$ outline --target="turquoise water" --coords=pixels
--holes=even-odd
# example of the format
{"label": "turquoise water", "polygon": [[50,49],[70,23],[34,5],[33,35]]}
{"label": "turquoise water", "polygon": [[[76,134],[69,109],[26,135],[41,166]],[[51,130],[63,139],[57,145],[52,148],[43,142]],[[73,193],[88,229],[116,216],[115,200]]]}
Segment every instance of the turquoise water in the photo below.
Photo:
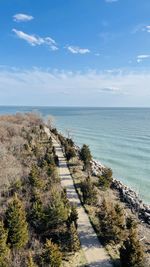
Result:
{"label": "turquoise water", "polygon": [[145,202],[150,204],[150,109],[148,108],[92,108],[80,108],[34,107],[0,107],[0,114],[23,112],[35,110],[39,111],[44,116],[51,114],[55,117],[55,124],[59,130],[66,134],[69,132],[70,136],[75,140],[77,144],[81,145],[85,143],[89,145],[94,158],[100,161],[104,164],[112,168],[114,173],[114,176],[121,180],[121,181],[135,190]]}

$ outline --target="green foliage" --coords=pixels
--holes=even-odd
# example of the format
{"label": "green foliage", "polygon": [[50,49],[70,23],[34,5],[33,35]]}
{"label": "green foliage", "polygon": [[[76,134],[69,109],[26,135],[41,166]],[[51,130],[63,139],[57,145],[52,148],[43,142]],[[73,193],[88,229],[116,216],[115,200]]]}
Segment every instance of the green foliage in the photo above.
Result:
{"label": "green foliage", "polygon": [[54,175],[56,171],[56,167],[53,165],[49,165],[47,168],[47,174],[49,177],[53,175],[53,173]]}
{"label": "green foliage", "polygon": [[137,227],[137,222],[131,217],[127,217],[126,222],[126,227],[128,230],[132,229],[136,229]]}
{"label": "green foliage", "polygon": [[51,131],[53,134],[57,136],[58,134],[58,132],[56,128],[52,128]]}
{"label": "green foliage", "polygon": [[83,199],[84,203],[89,205],[96,204],[97,200],[97,193],[93,183],[92,182],[90,177],[87,177],[89,178],[85,178],[87,179],[81,183],[81,190],[83,195]]}
{"label": "green foliage", "polygon": [[100,188],[101,186],[104,190],[105,189],[109,188],[112,182],[112,176],[113,174],[111,169],[110,168],[106,168],[103,172],[104,173],[100,176],[99,177],[99,182]]}
{"label": "green foliage", "polygon": [[37,266],[34,262],[31,252],[29,252],[27,259],[27,263],[26,267],[37,267]]}
{"label": "green foliage", "polygon": [[104,199],[102,203],[100,213],[99,211],[99,216],[100,228],[101,234],[104,239],[106,243],[112,242],[118,243],[124,239],[125,231],[124,232],[125,226],[125,217],[123,209],[117,204],[114,206],[110,201],[106,201],[106,199]]}
{"label": "green foliage", "polygon": [[73,147],[74,145],[74,143],[72,139],[70,138],[66,138],[66,142],[67,142],[69,146]]}
{"label": "green foliage", "polygon": [[129,232],[129,234],[128,238],[124,241],[122,246],[120,249],[120,254],[121,266],[124,267],[145,267],[144,254],[144,250],[141,244],[140,243],[138,236],[137,231],[136,229],[131,228]]}
{"label": "green foliage", "polygon": [[76,154],[74,147],[68,146],[67,145],[65,150],[66,154],[66,157],[68,161],[72,158],[73,158],[77,155]]}
{"label": "green foliage", "polygon": [[80,250],[80,243],[79,238],[77,232],[77,230],[74,223],[72,223],[69,227],[69,248],[71,252],[75,252]]}
{"label": "green foliage", "polygon": [[64,205],[69,211],[70,207],[70,203],[67,197],[67,192],[66,188],[62,188],[64,189],[61,191],[61,199],[64,204]]}
{"label": "green foliage", "polygon": [[62,262],[62,254],[59,249],[59,247],[50,240],[46,240],[45,247],[44,245],[43,251],[41,257],[41,259],[42,263],[46,264],[51,267],[60,267]]}
{"label": "green foliage", "polygon": [[6,267],[7,265],[6,258],[7,260],[9,256],[9,252],[10,252],[6,242],[7,242],[8,232],[4,229],[4,225],[2,221],[0,221],[0,266],[2,267]]}
{"label": "green foliage", "polygon": [[48,226],[55,227],[56,227],[64,222],[68,219],[68,208],[64,203],[61,196],[60,192],[56,192],[56,191],[52,193],[52,195],[51,200],[46,212],[47,220],[47,222]]}
{"label": "green foliage", "polygon": [[41,188],[43,185],[43,183],[41,179],[40,178],[39,170],[37,166],[36,165],[32,165],[31,172],[30,170],[29,178],[30,184],[34,187]]}
{"label": "green foliage", "polygon": [[6,212],[6,222],[8,229],[8,239],[12,247],[19,249],[23,247],[27,244],[29,236],[28,235],[28,226],[26,220],[26,215],[24,207],[22,201],[15,195],[9,204],[7,209]]}
{"label": "green foliage", "polygon": [[75,205],[72,205],[71,207],[71,211],[67,221],[67,224],[70,226],[73,222],[76,227],[77,229],[77,225],[78,215],[77,209]]}
{"label": "green foliage", "polygon": [[53,155],[49,152],[48,151],[45,155],[45,159],[47,163],[47,164],[54,165],[55,165],[54,159]]}
{"label": "green foliage", "polygon": [[32,205],[31,210],[31,214],[30,218],[31,224],[38,232],[42,231],[45,227],[46,217],[42,203],[40,199],[41,198],[36,198]]}
{"label": "green foliage", "polygon": [[92,158],[90,150],[88,146],[84,144],[81,149],[80,153],[80,157],[84,164],[84,166],[85,170],[86,170],[90,169],[91,165],[91,162]]}

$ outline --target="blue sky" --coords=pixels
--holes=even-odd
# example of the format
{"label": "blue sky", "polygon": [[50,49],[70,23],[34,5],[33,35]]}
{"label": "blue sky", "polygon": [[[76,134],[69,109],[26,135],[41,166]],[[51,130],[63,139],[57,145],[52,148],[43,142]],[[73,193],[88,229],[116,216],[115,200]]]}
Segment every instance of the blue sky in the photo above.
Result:
{"label": "blue sky", "polygon": [[0,9],[0,105],[39,105],[84,106],[149,106],[150,99],[150,0],[52,0],[28,0],[24,1],[20,0],[1,0]]}

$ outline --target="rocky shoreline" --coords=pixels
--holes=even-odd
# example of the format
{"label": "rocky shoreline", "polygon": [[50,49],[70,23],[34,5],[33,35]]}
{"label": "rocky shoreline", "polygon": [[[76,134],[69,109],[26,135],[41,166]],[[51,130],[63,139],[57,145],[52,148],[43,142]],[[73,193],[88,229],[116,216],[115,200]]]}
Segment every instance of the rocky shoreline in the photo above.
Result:
{"label": "rocky shoreline", "polygon": [[[141,220],[149,225],[150,225],[150,206],[143,203],[143,202],[134,191],[120,181],[114,178],[113,179],[112,186],[111,186],[112,188],[118,191],[120,198],[121,201],[125,202],[132,211],[138,214],[139,219],[141,219]],[[105,166],[100,163],[100,162],[93,159],[91,163],[92,165],[92,173],[95,177],[96,176],[102,173],[105,168]]]}

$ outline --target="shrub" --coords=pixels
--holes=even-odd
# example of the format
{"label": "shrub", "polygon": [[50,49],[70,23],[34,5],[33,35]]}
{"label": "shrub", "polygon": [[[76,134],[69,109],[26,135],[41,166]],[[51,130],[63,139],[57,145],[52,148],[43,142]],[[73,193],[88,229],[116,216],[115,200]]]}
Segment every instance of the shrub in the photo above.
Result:
{"label": "shrub", "polygon": [[64,222],[68,219],[68,208],[64,203],[62,198],[60,192],[54,192],[53,191],[51,200],[46,212],[47,220],[47,222],[48,226],[55,227],[58,225],[62,224]]}
{"label": "shrub", "polygon": [[27,259],[27,263],[26,267],[36,267],[38,266],[34,263],[31,252],[29,252]]}
{"label": "shrub", "polygon": [[40,176],[38,168],[36,165],[32,165],[32,167],[29,175],[29,179],[30,183],[33,187],[37,187],[39,188],[43,186],[42,179],[41,181]]}
{"label": "shrub", "polygon": [[19,249],[23,247],[27,244],[29,236],[28,235],[28,227],[26,219],[26,215],[25,210],[23,204],[19,198],[15,195],[9,204],[7,209],[6,212],[6,224],[8,228],[8,240],[11,244],[12,247]]}
{"label": "shrub", "polygon": [[6,243],[7,242],[8,232],[4,229],[4,225],[2,221],[0,221],[0,266],[3,267],[7,267],[7,263],[6,260],[8,259],[9,253],[10,252],[8,247]]}
{"label": "shrub", "polygon": [[69,146],[73,147],[74,145],[74,143],[72,139],[71,138],[67,138],[66,141],[67,142]]}
{"label": "shrub", "polygon": [[62,254],[59,249],[59,247],[50,240],[46,240],[45,247],[44,245],[43,251],[41,257],[42,263],[47,264],[51,267],[60,267],[62,262]]}
{"label": "shrub", "polygon": [[135,229],[131,228],[129,232],[129,234],[128,238],[124,241],[122,246],[120,249],[120,254],[121,266],[124,267],[145,267],[144,254],[144,250],[142,246],[139,241],[137,232]]}
{"label": "shrub", "polygon": [[109,243],[113,241],[116,243],[118,243],[124,239],[125,231],[124,232],[125,226],[125,216],[122,208],[117,204],[118,205],[113,205],[110,201],[106,201],[106,199],[104,199],[101,205],[101,208],[99,214],[100,229],[102,237],[103,237],[106,243]]}
{"label": "shrub", "polygon": [[93,183],[92,182],[89,176],[87,179],[86,177],[86,180],[81,183],[81,190],[83,195],[83,199],[84,203],[89,205],[96,204],[97,200],[97,193]]}
{"label": "shrub", "polygon": [[92,158],[90,150],[88,146],[84,144],[81,149],[80,153],[80,157],[84,164],[84,166],[85,170],[89,170],[91,167],[91,162]]}
{"label": "shrub", "polygon": [[78,215],[77,209],[75,205],[72,205],[71,207],[71,211],[67,221],[68,226],[70,226],[73,222],[76,227],[77,229],[77,225]]}
{"label": "shrub", "polygon": [[41,231],[44,229],[45,229],[45,224],[46,220],[43,206],[41,201],[38,197],[33,203],[31,209],[31,214],[30,218],[31,224],[36,230],[40,232]]}
{"label": "shrub", "polygon": [[74,158],[76,155],[75,149],[73,147],[69,146],[67,146],[65,150],[66,152],[66,157],[68,161],[72,158]]}
{"label": "shrub", "polygon": [[99,182],[100,188],[101,186],[104,190],[105,189],[109,188],[112,182],[112,170],[110,168],[106,168],[103,172],[104,173],[100,176],[99,177]]}
{"label": "shrub", "polygon": [[76,228],[73,222],[69,227],[69,248],[71,252],[75,252],[79,250],[80,250],[80,243],[77,232]]}

